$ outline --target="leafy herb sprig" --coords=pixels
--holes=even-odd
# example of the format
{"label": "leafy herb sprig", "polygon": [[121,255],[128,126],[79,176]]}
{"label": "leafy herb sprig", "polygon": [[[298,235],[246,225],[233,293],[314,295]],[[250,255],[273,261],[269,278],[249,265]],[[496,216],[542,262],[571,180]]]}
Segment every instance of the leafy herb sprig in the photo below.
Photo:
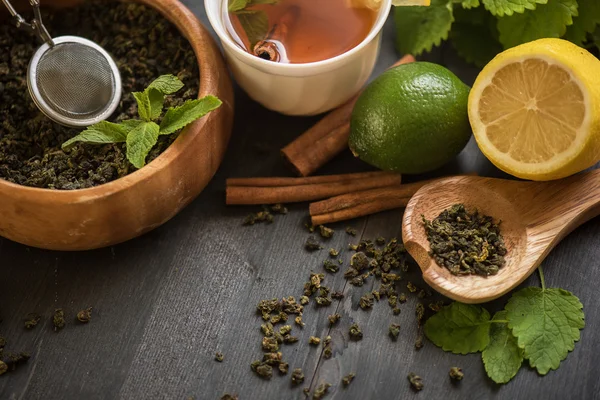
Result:
{"label": "leafy herb sprig", "polygon": [[260,4],[275,4],[279,2],[279,0],[229,0],[228,7],[228,12],[236,15],[245,32],[252,47],[258,42],[265,38],[269,29],[269,23],[267,14],[261,10],[248,10],[247,8],[253,5]]}
{"label": "leafy herb sprig", "polygon": [[524,359],[542,375],[558,368],[560,363],[574,348],[574,343],[580,339],[580,330],[585,327],[583,306],[579,299],[570,292],[556,288],[546,288],[542,269],[540,268],[541,288],[535,287],[525,288],[513,294],[504,310],[497,312],[491,319],[489,312],[481,306],[471,305],[455,302],[445,307],[441,311],[429,318],[424,327],[426,336],[435,344],[447,351],[459,354],[482,352],[482,359],[488,376],[497,383],[507,383],[516,375]]}
{"label": "leafy herb sprig", "polygon": [[488,63],[495,55],[505,49],[530,41],[546,37],[563,38],[594,51],[600,49],[600,1],[596,0],[431,0],[430,7],[398,7],[395,11],[395,17],[397,33],[397,47],[401,53],[418,55],[425,51],[429,51],[448,38],[459,54],[469,62],[481,67]]}
{"label": "leafy herb sprig", "polygon": [[126,120],[119,123],[113,123],[105,121],[92,125],[78,135],[62,144],[62,149],[66,150],[78,143],[104,144],[113,143],[126,143],[126,158],[137,168],[143,167],[147,156],[151,149],[155,146],[160,135],[168,135],[176,132],[220,106],[222,102],[217,98],[210,95],[200,99],[189,100],[180,106],[168,108],[161,121],[160,118],[163,112],[165,96],[176,93],[185,85],[174,75],[162,75],[155,80],[142,92],[134,92],[133,95],[137,102],[139,119]]}

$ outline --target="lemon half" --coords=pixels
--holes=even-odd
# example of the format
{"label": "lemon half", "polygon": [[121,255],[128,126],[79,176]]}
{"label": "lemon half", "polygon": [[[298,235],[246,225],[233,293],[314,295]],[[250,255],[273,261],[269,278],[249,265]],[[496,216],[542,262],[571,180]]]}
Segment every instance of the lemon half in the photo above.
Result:
{"label": "lemon half", "polygon": [[522,178],[536,180],[547,180],[563,178],[588,168],[600,160],[600,61],[587,51],[567,41],[560,39],[540,39],[508,50],[495,57],[481,72],[472,88],[469,98],[469,119],[479,147],[488,159],[499,168],[512,175]]}

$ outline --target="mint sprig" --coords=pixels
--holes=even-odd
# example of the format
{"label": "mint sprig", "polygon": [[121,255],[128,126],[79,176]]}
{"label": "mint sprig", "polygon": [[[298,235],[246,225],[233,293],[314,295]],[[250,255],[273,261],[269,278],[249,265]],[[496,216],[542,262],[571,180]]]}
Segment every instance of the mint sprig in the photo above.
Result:
{"label": "mint sprig", "polygon": [[580,338],[580,330],[585,327],[583,306],[577,297],[566,290],[546,287],[541,266],[539,270],[542,287],[529,287],[514,293],[503,311],[496,313],[492,319],[483,307],[455,302],[445,307],[426,321],[424,328],[425,334],[433,343],[447,351],[462,354],[482,351],[482,359],[488,376],[496,383],[506,383],[516,375],[524,359],[543,376],[551,370],[557,369]]}
{"label": "mint sprig", "polygon": [[[398,7],[395,12],[397,36],[397,47],[400,53],[418,55],[439,45],[447,39],[451,41],[459,54],[468,61],[481,67],[502,50],[527,42],[545,37],[562,38],[591,50],[595,49],[600,50],[600,42],[595,33],[600,27],[600,1],[596,0],[432,0],[430,7]],[[482,25],[482,13],[487,15]],[[462,13],[467,17],[458,17]]]}
{"label": "mint sprig", "polygon": [[126,155],[129,162],[137,168],[142,168],[151,149],[155,146],[160,135],[168,135],[174,133],[219,107],[222,103],[218,98],[209,95],[201,99],[186,101],[182,106],[169,108],[158,125],[159,120],[163,112],[165,96],[173,94],[180,90],[184,85],[175,75],[164,75],[159,77],[154,81],[142,92],[134,92],[133,95],[137,102],[139,119],[126,120],[119,123],[113,123],[105,121],[92,125],[78,135],[62,144],[63,150],[67,150],[78,143],[101,144],[126,142]]}

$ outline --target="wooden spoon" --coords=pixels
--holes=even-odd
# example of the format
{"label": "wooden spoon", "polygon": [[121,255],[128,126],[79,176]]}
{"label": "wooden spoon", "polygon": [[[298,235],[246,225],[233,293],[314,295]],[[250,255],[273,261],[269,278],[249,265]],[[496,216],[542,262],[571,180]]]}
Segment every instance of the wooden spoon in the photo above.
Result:
{"label": "wooden spoon", "polygon": [[[524,182],[472,176],[460,176],[439,180],[423,187],[414,195],[408,204],[403,219],[403,239],[407,250],[420,266],[425,281],[437,291],[455,300],[467,303],[477,303],[486,302],[499,297],[517,286],[535,270],[559,241],[583,223],[600,214],[600,169],[557,181],[543,182]],[[421,215],[430,220],[435,218],[444,210],[456,203],[462,203],[469,209],[476,208],[483,213],[501,221],[500,228],[507,247],[506,264],[497,274],[489,277],[473,276],[456,276],[437,264],[427,253],[430,249],[422,221]]]}

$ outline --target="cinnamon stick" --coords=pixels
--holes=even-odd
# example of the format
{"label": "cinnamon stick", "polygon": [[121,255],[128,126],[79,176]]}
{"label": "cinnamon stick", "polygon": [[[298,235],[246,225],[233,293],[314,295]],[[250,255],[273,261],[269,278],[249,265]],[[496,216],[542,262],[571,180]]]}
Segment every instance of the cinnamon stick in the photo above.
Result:
{"label": "cinnamon stick", "polygon": [[376,188],[400,185],[402,177],[394,172],[373,172],[298,178],[238,178],[228,179],[226,183],[226,204],[233,205],[269,204],[298,202],[319,200],[348,193],[357,192]]}
{"label": "cinnamon stick", "polygon": [[434,180],[429,180],[414,183],[385,187],[345,194],[310,204],[309,208],[312,224],[316,226],[334,222],[356,218],[392,209],[405,207],[412,196],[422,187]]}
{"label": "cinnamon stick", "polygon": [[[331,112],[324,117],[316,124],[307,131],[285,147],[281,151],[284,158],[292,167],[299,176],[306,176],[310,175],[346,148],[350,131],[349,123],[353,108],[361,93],[359,93],[346,103]],[[415,58],[411,55],[406,55],[393,65],[390,68],[403,64],[414,62]]]}
{"label": "cinnamon stick", "polygon": [[[284,43],[290,29],[296,22],[300,13],[300,8],[297,6],[292,6],[280,19],[278,23],[274,24],[272,28],[264,39],[256,43],[253,50],[255,55],[266,60],[277,62],[282,61],[282,58],[288,58],[285,54],[285,49],[280,49],[276,43]],[[284,54],[281,54],[281,50],[284,50]]]}
{"label": "cinnamon stick", "polygon": [[437,178],[401,185],[394,185],[368,190],[350,193],[333,197],[322,201],[311,203],[309,206],[311,221],[314,226],[352,219],[393,209],[406,207],[410,199],[419,189],[428,184],[444,178]]}

